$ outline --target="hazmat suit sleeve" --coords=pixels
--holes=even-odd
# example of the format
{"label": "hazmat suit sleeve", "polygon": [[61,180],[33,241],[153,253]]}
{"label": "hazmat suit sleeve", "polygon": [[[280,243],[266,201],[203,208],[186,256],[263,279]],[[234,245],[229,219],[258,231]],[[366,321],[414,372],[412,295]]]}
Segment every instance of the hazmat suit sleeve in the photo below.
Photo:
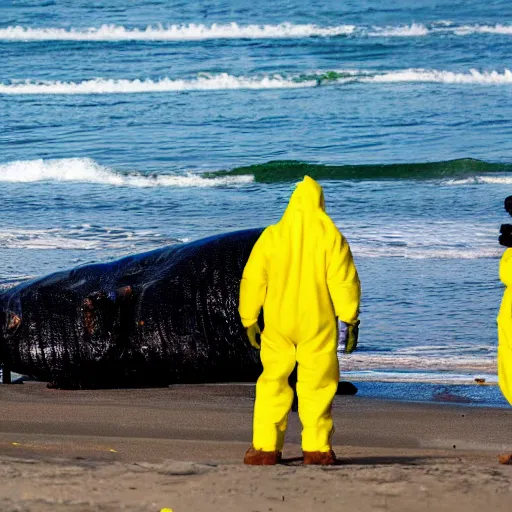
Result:
{"label": "hazmat suit sleeve", "polygon": [[270,236],[267,228],[262,234],[254,246],[244,270],[241,282],[240,288],[239,311],[242,323],[245,328],[249,327],[257,322],[259,314],[265,300],[267,288],[267,252]]}
{"label": "hazmat suit sleeve", "polygon": [[358,320],[361,291],[360,283],[350,248],[348,243],[335,226],[331,224],[331,229],[332,233],[330,246],[327,247],[328,264],[327,269],[327,282],[331,299],[333,303],[336,316],[343,322],[349,324],[353,324]]}

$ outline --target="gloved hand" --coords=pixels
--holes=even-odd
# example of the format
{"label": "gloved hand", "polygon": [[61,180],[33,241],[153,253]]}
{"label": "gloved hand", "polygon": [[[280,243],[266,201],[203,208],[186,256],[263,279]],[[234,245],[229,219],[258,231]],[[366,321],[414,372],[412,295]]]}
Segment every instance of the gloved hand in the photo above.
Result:
{"label": "gloved hand", "polygon": [[260,337],[261,331],[259,327],[258,323],[254,323],[254,324],[247,328],[246,331],[249,341],[252,346],[257,349],[260,349]]}
{"label": "gloved hand", "polygon": [[349,354],[353,352],[357,348],[358,338],[359,327],[360,321],[358,320],[353,324],[347,324],[347,336],[346,340],[344,353]]}

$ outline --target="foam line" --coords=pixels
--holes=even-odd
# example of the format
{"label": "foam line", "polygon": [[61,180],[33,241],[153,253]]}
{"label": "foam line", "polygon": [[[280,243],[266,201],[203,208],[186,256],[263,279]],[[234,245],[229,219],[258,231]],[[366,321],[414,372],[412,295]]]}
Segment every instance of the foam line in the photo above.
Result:
{"label": "foam line", "polygon": [[143,29],[112,25],[103,25],[98,28],[72,29],[54,28],[35,28],[16,26],[0,29],[0,39],[12,41],[190,41],[214,39],[267,39],[290,38],[331,37],[351,34],[356,27],[349,25],[344,25],[328,27],[322,27],[312,24],[301,24],[283,23],[275,25],[241,25],[234,22],[225,24],[213,24],[209,26],[201,24],[148,26]]}
{"label": "foam line", "polygon": [[126,27],[121,25],[105,24],[98,27],[70,28],[47,27],[37,28],[18,26],[11,26],[0,29],[0,40],[16,42],[55,41],[78,41],[101,42],[132,41],[196,41],[220,39],[286,39],[320,37],[328,38],[344,36],[359,37],[420,37],[450,34],[457,36],[468,36],[481,34],[502,35],[512,35],[512,25],[501,24],[489,25],[470,24],[456,25],[449,21],[441,21],[424,24],[414,22],[410,24],[386,26],[358,26],[346,24],[323,27],[315,24],[295,24],[288,22],[259,25],[255,24],[241,25],[235,22],[220,24],[157,24],[144,27]]}
{"label": "foam line", "polygon": [[79,82],[14,80],[9,82],[0,82],[0,94],[19,95],[51,94],[64,95],[157,93],[189,91],[291,89],[351,83],[431,83],[469,85],[473,84],[492,85],[512,85],[512,70],[506,69],[501,72],[495,70],[489,71],[479,71],[471,68],[468,72],[459,72],[409,68],[409,69],[380,72],[365,70],[343,70],[294,75],[275,74],[259,76],[234,76],[226,73],[212,74],[200,74],[194,79],[173,79],[166,77],[156,81],[152,80],[107,79],[99,78]]}
{"label": "foam line", "polygon": [[274,89],[311,87],[316,85],[316,81],[296,81],[282,77],[278,75],[258,77],[237,77],[224,73],[214,75],[203,75],[190,80],[180,79],[173,80],[167,77],[157,81],[150,80],[106,79],[101,78],[76,82],[49,81],[39,82],[30,81],[6,83],[0,83],[0,94],[24,95],[37,94],[79,94],[83,95],[90,94],[123,94],[192,91],[228,90],[239,89]]}
{"label": "foam line", "polygon": [[142,187],[201,187],[238,186],[253,182],[253,176],[228,176],[216,178],[205,178],[197,174],[167,175],[148,176],[138,173],[128,174],[121,174],[88,158],[65,158],[67,159],[16,161],[0,165],[0,182],[32,182],[47,181],[96,183],[117,186]]}
{"label": "foam line", "polygon": [[437,83],[452,84],[476,84],[495,85],[512,84],[512,73],[509,69],[505,69],[502,73],[494,70],[481,72],[475,69],[471,69],[465,73],[447,71],[416,69],[407,69],[405,70],[393,71],[362,78],[358,79],[363,82],[386,83],[409,82]]}

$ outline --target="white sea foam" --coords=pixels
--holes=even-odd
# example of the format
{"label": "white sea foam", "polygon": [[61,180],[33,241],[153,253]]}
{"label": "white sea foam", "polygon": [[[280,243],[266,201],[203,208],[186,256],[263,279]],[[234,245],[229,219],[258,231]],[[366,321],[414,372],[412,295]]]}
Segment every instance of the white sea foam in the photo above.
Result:
{"label": "white sea foam", "polygon": [[458,385],[477,384],[475,379],[484,379],[486,385],[496,385],[498,381],[497,375],[493,374],[479,373],[469,373],[457,372],[453,373],[412,371],[408,372],[392,371],[376,371],[370,370],[368,371],[343,371],[339,374],[342,380],[348,380],[378,382],[395,382],[414,383],[437,384],[449,384]]}
{"label": "white sea foam", "polygon": [[485,184],[512,185],[512,176],[475,176],[471,177],[462,179],[455,179],[447,180],[444,184],[453,186],[462,185]]}
{"label": "white sea foam", "polygon": [[90,158],[66,158],[68,159],[16,161],[0,165],[0,182],[28,182],[51,181],[96,183],[116,186],[143,187],[212,187],[240,186],[254,181],[254,177],[249,175],[241,176],[230,176],[214,178],[205,178],[197,174],[169,175],[156,175],[148,176],[140,173],[122,174],[99,164]]}
{"label": "white sea foam", "polygon": [[462,36],[474,34],[489,34],[508,35],[512,35],[512,26],[508,25],[497,24],[495,25],[465,25],[451,28],[454,34]]}
{"label": "white sea foam", "polygon": [[343,355],[340,360],[341,371],[416,371],[420,369],[424,371],[447,372],[458,372],[476,374],[496,374],[496,356],[487,355],[482,357],[456,354],[455,352],[441,356],[437,356],[430,354],[402,354],[398,351],[390,353],[366,353],[357,351],[349,355]]}
{"label": "white sea foam", "polygon": [[[430,35],[451,34],[458,36],[466,36],[476,34],[512,35],[512,26],[500,24],[492,25],[455,25],[451,22],[447,21],[440,21],[427,25],[419,23],[413,23],[409,25],[380,27],[373,27],[367,31],[367,35],[371,37],[418,37]],[[365,29],[354,28],[354,33],[365,34]]]}
{"label": "white sea foam", "polygon": [[383,27],[373,27],[369,33],[368,31],[368,36],[373,37],[413,37],[424,36],[429,34],[430,30],[426,26],[422,24],[413,23],[410,25]]}
{"label": "white sea foam", "polygon": [[28,230],[12,229],[8,231],[0,230],[0,248],[15,249],[54,250],[52,249],[69,250],[92,250],[105,248],[101,240],[86,240],[65,235],[64,233],[57,233],[52,230]]}
{"label": "white sea foam", "polygon": [[197,41],[219,39],[279,39],[350,36],[359,37],[419,37],[452,34],[458,36],[466,36],[478,34],[512,35],[512,25],[499,24],[491,25],[468,24],[459,25],[443,20],[426,24],[413,22],[409,24],[390,26],[357,26],[347,24],[323,27],[315,24],[295,24],[288,22],[259,25],[255,24],[243,25],[234,22],[222,24],[156,24],[143,27],[125,27],[121,25],[105,24],[97,27],[72,28],[11,26],[0,29],[0,40],[18,42],[45,41],[87,41],[98,42],[121,41]]}
{"label": "white sea foam", "polygon": [[241,25],[233,23],[205,25],[201,24],[175,25],[161,25],[148,26],[143,29],[112,25],[103,25],[98,28],[93,27],[80,29],[76,28],[67,29],[59,28],[35,28],[16,26],[0,29],[0,39],[14,41],[159,41],[187,41],[217,39],[256,39],[330,37],[351,34],[356,28],[352,25],[344,25],[328,27],[322,27],[312,24],[294,24],[286,22],[275,25]]}
{"label": "white sea foam", "polygon": [[461,249],[453,248],[448,248],[444,249],[424,247],[425,248],[413,247],[395,247],[391,246],[381,247],[371,247],[354,241],[353,246],[359,257],[372,258],[377,258],[388,257],[409,259],[413,260],[430,259],[455,259],[459,260],[490,259],[496,259],[500,257],[503,251],[499,247],[493,248],[469,247]]}
{"label": "white sea foam", "polygon": [[[141,248],[147,249],[153,246],[171,245],[188,242],[188,239],[179,239],[171,238],[167,234],[144,229],[90,225],[84,224],[76,226],[61,226],[57,228],[48,228],[44,229],[12,227],[0,230],[0,249],[9,249],[82,250],[86,251],[93,250],[112,250],[124,252]],[[27,276],[0,276],[0,281],[17,281],[28,278]],[[81,257],[72,263],[76,264],[85,262]]]}
{"label": "white sea foam", "polygon": [[366,70],[337,70],[338,78],[322,72],[289,76],[278,74],[259,76],[234,76],[226,73],[214,74],[203,74],[191,79],[171,79],[167,77],[155,81],[151,80],[106,79],[98,78],[79,82],[14,80],[7,83],[0,83],[0,94],[19,95],[53,94],[66,95],[156,93],[190,91],[241,90],[288,89],[303,88],[359,82],[364,83],[423,83],[505,85],[512,84],[512,71],[508,69],[502,71],[480,71],[472,69],[465,73],[440,70],[416,69],[409,69],[378,72]]}
{"label": "white sea foam", "polygon": [[349,355],[339,354],[341,377],[359,380],[390,382],[416,382],[433,383],[476,384],[475,378],[484,379],[486,384],[497,384],[495,348],[483,345],[478,347],[460,344],[433,346],[411,346],[384,353],[374,352],[355,352]]}
{"label": "white sea foam", "polygon": [[379,27],[375,26],[368,29],[361,27],[355,27],[353,33],[361,35],[367,35],[371,37],[418,37],[432,35],[452,34],[458,36],[466,36],[478,34],[512,35],[512,25],[494,24],[496,25],[468,25],[456,25],[449,21],[442,20],[428,24],[414,23],[407,25]]}
{"label": "white sea foam", "polygon": [[[496,227],[493,223],[477,222],[471,223],[459,221],[437,221],[433,220],[419,230],[416,223],[411,221],[401,221],[397,219],[391,224],[377,222],[370,225],[355,222],[349,223],[344,219],[342,226],[343,231],[350,241],[351,246],[358,257],[373,258],[388,257],[410,259],[455,259],[459,260],[488,259],[496,259],[501,256],[502,250],[494,241],[496,237]],[[467,235],[468,230],[473,234],[469,242]]]}
{"label": "white sea foam", "polygon": [[17,95],[40,94],[114,94],[195,91],[227,90],[236,89],[274,89],[311,87],[317,85],[316,80],[300,81],[278,75],[247,77],[238,77],[223,73],[213,75],[205,74],[192,79],[171,79],[166,77],[156,81],[151,80],[105,79],[100,78],[78,82],[46,81],[13,81],[9,83],[0,83],[0,94],[12,94]]}
{"label": "white sea foam", "polygon": [[402,70],[386,72],[372,76],[362,76],[357,79],[362,82],[387,83],[401,82],[408,83],[420,82],[427,83],[464,84],[482,84],[491,85],[512,84],[512,71],[508,69],[504,69],[502,73],[498,71],[479,71],[475,69],[471,69],[465,73],[447,71],[420,69],[407,69]]}

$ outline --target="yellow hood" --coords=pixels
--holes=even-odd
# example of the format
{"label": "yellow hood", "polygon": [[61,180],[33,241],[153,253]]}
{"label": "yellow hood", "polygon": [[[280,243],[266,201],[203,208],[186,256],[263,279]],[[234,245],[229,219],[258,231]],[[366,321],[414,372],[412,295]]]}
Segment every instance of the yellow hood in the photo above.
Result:
{"label": "yellow hood", "polygon": [[290,221],[298,211],[304,213],[308,214],[320,211],[325,211],[324,194],[321,186],[314,180],[308,176],[305,176],[302,182],[298,183],[295,190],[292,194],[288,206],[283,214],[282,221]]}

